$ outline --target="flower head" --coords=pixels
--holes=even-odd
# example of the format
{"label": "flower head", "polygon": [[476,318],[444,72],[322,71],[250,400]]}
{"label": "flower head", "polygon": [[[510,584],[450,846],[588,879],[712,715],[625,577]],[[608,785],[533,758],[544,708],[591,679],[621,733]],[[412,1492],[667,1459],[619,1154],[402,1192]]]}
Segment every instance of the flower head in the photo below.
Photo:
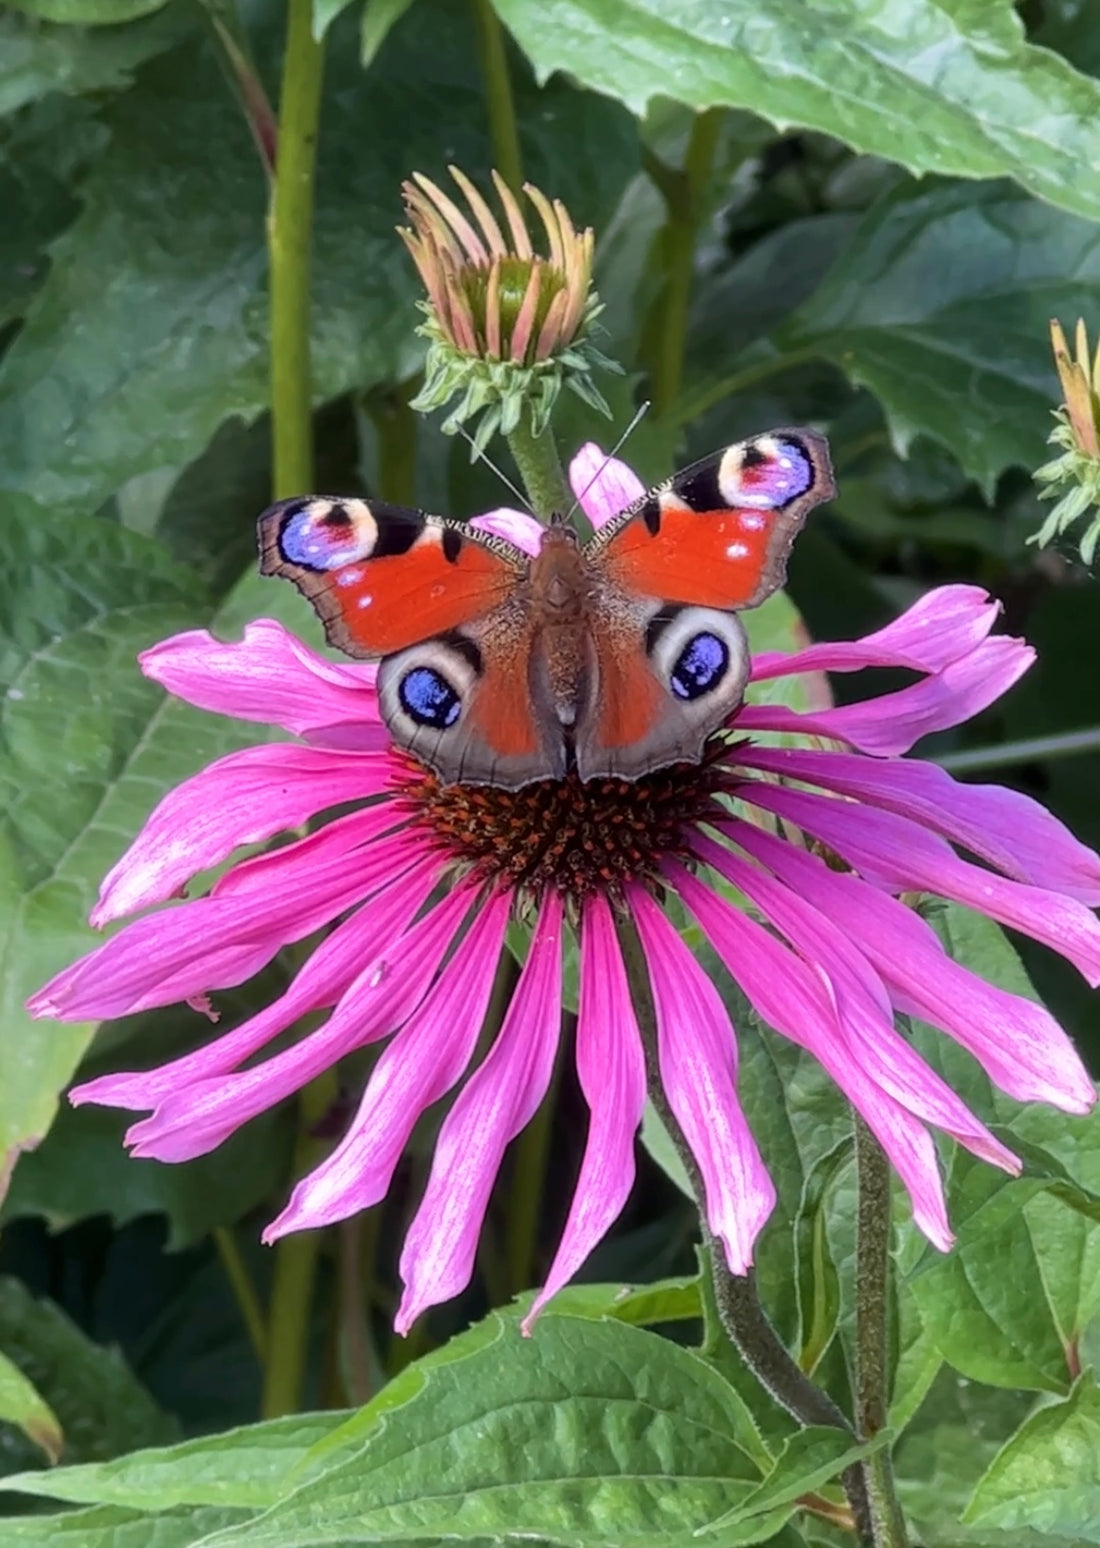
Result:
{"label": "flower head", "polygon": [[1041,484],[1040,499],[1058,499],[1042,527],[1032,540],[1045,547],[1093,507],[1096,513],[1079,546],[1083,562],[1091,564],[1100,535],[1100,344],[1091,360],[1084,320],[1078,319],[1075,341],[1075,358],[1070,356],[1063,330],[1057,319],[1051,322],[1052,345],[1065,405],[1055,412],[1057,423],[1048,440],[1063,450],[1061,455],[1038,469],[1033,477]]}
{"label": "flower head", "polygon": [[472,417],[480,416],[475,438],[481,448],[498,429],[508,435],[529,410],[534,435],[543,431],[563,384],[605,414],[608,406],[590,378],[593,366],[616,367],[596,350],[588,337],[601,306],[591,284],[594,237],[591,228],[578,232],[561,200],[551,201],[530,183],[523,189],[542,222],[548,251],[537,253],[518,201],[498,173],[491,174],[508,229],[508,237],[476,187],[458,168],[449,170],[468,204],[468,215],[429,178],[418,173],[402,187],[411,228],[400,231],[428,293],[422,307],[428,319],[419,331],[430,340],[424,386],[412,406],[428,412],[463,394],[442,427],[450,433]]}
{"label": "flower head", "polygon": [[[621,1211],[634,1180],[634,1146],[646,1092],[646,1061],[619,935],[633,929],[647,961],[660,1081],[705,1182],[707,1217],[735,1272],[745,1272],[776,1195],[737,1098],[737,1034],[717,990],[665,912],[670,898],[696,921],[760,1018],[822,1063],[874,1132],[910,1193],[916,1226],[941,1250],[952,1242],[931,1128],[1011,1173],[1020,1163],[894,1028],[896,1010],[923,1017],[967,1049],[1006,1093],[1081,1114],[1094,1102],[1093,1086],[1065,1035],[1042,1006],[991,985],[949,957],[929,924],[899,898],[915,891],[961,902],[1061,952],[1094,984],[1100,981],[1100,860],[1028,797],[994,787],[960,785],[938,766],[901,757],[921,736],[959,723],[1004,693],[1033,659],[1028,646],[990,631],[998,609],[977,587],[951,586],[927,594],[891,625],[863,639],[756,658],[758,701],[741,707],[699,767],[676,766],[635,782],[552,780],[513,791],[441,785],[388,743],[377,712],[373,667],[324,661],[270,620],[250,625],[240,643],[223,645],[201,630],[169,639],[143,656],[145,673],[205,709],[277,724],[299,740],[231,753],[167,795],[104,883],[94,923],[173,899],[195,873],[325,813],[341,813],[296,840],[232,865],[205,896],[141,917],[37,992],[32,1009],[66,1019],[109,1018],[238,985],[288,944],[330,927],[283,995],[241,1024],[157,1070],[109,1075],[76,1088],[71,1098],[148,1112],[126,1135],[135,1154],[173,1162],[201,1154],[350,1052],[384,1041],[350,1126],[325,1160],[300,1181],[266,1238],[339,1220],[383,1199],[417,1117],[463,1081],[476,1051],[510,922],[525,921],[530,939],[516,987],[489,1052],[462,1086],[440,1128],[430,1178],[404,1243],[399,1329],[467,1285],[489,1194],[506,1146],[536,1112],[551,1079],[561,1025],[563,936],[579,943],[578,1077],[591,1115],[573,1206],[535,1310],[572,1277]],[[792,673],[846,672],[881,665],[915,672],[913,685],[864,702],[800,712],[768,700],[767,685]],[[641,487],[630,470],[586,448],[570,474],[597,526]],[[268,1047],[306,1013],[323,1012],[321,1025],[271,1054]],[[531,518],[496,512],[518,534]]]}

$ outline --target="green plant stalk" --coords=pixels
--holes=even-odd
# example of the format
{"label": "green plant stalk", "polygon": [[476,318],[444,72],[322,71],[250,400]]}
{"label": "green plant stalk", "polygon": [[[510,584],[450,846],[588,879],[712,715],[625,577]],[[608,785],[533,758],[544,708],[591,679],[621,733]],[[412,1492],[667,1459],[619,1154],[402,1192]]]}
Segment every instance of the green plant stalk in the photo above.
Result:
{"label": "green plant stalk", "polygon": [[1087,729],[1002,743],[994,746],[943,754],[932,759],[942,767],[954,773],[977,772],[1040,759],[1058,759],[1100,752],[1100,726]]}
{"label": "green plant stalk", "polygon": [[[750,1370],[775,1401],[805,1426],[821,1425],[838,1428],[851,1436],[852,1428],[833,1400],[804,1373],[779,1338],[758,1297],[753,1273],[734,1275],[727,1265],[722,1245],[713,1235],[707,1221],[704,1184],[697,1163],[667,1099],[658,1067],[656,1022],[644,952],[632,922],[621,914],[617,919],[617,932],[644,1047],[649,1097],[687,1173],[699,1213],[704,1252],[709,1263],[715,1302],[723,1329]],[[861,1544],[875,1546],[864,1465],[854,1463],[841,1476]]]}
{"label": "green plant stalk", "polygon": [[270,307],[270,366],[274,455],[273,491],[276,498],[309,491],[313,484],[312,399],[310,356],[310,272],[316,155],[322,81],[323,45],[313,38],[311,0],[288,0],[286,37],[279,109],[278,146],[268,225]]}
{"label": "green plant stalk", "polygon": [[819,351],[807,347],[752,360],[740,369],[709,383],[704,382],[696,390],[677,403],[670,414],[670,422],[675,426],[681,426],[689,423],[726,398],[799,365],[823,358]]}
{"label": "green plant stalk", "polygon": [[[854,1114],[858,1192],[856,1266],[855,1402],[857,1434],[861,1440],[872,1440],[887,1426],[889,1393],[889,1337],[891,1206],[890,1164],[876,1139],[858,1114]],[[894,1482],[890,1449],[886,1445],[871,1455],[864,1465],[868,1491],[874,1544],[879,1548],[907,1548],[908,1537]]]}
{"label": "green plant stalk", "polygon": [[679,397],[681,387],[688,317],[694,271],[696,239],[700,221],[702,200],[713,161],[724,110],[713,107],[695,116],[682,171],[662,180],[659,186],[665,197],[668,214],[663,234],[667,268],[661,323],[651,377],[651,389],[655,416],[664,417]]}
{"label": "green plant stalk", "polygon": [[[268,1318],[268,1350],[261,1404],[261,1418],[270,1419],[300,1410],[308,1347],[315,1276],[323,1229],[295,1232],[278,1240]],[[329,1144],[316,1140],[313,1130],[337,1096],[338,1082],[335,1069],[329,1069],[304,1088],[299,1097],[299,1129],[292,1162],[292,1174],[295,1180],[312,1168]]]}
{"label": "green plant stalk", "polygon": [[555,513],[565,513],[573,503],[565,479],[553,433],[549,426],[537,437],[531,431],[529,412],[526,408],[515,430],[508,434],[507,440],[529,500],[536,515],[544,521]]}
{"label": "green plant stalk", "polygon": [[227,1227],[215,1227],[212,1234],[217,1250],[242,1316],[249,1339],[261,1367],[265,1367],[267,1354],[267,1331],[264,1311],[231,1229]]}
{"label": "green plant stalk", "polygon": [[475,20],[480,64],[485,84],[492,146],[495,166],[511,190],[518,195],[523,183],[522,161],[512,87],[508,67],[503,28],[490,0],[470,0]]}
{"label": "green plant stalk", "polygon": [[510,1293],[515,1295],[530,1287],[535,1278],[538,1229],[543,1217],[543,1200],[562,1063],[559,1050],[547,1093],[531,1121],[517,1138],[514,1153],[508,1217],[507,1256]]}
{"label": "green plant stalk", "polygon": [[378,491],[384,499],[392,503],[410,506],[416,505],[416,460],[419,418],[409,406],[409,399],[414,393],[417,382],[404,382],[387,391],[368,394],[363,406],[374,427],[377,437]]}

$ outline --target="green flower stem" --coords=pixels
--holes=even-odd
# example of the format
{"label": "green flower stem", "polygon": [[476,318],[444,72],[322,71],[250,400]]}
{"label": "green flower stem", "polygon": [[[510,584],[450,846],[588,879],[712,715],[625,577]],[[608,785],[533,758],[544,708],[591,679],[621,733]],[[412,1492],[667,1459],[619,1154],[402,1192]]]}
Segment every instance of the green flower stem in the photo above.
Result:
{"label": "green flower stem", "polygon": [[716,404],[761,382],[797,366],[822,357],[812,347],[783,353],[775,352],[748,362],[740,369],[709,383],[704,383],[693,393],[678,401],[670,417],[672,425],[681,426],[690,423]]}
{"label": "green flower stem", "polygon": [[983,771],[1041,759],[1052,760],[1100,752],[1100,726],[1084,730],[1007,742],[989,747],[943,754],[933,760],[952,773],[965,773]]}
{"label": "green flower stem", "polygon": [[[889,1378],[889,1345],[891,1181],[888,1160],[872,1133],[857,1113],[854,1117],[858,1184],[856,1292],[855,1404],[857,1433],[861,1440],[871,1440],[887,1426]],[[908,1538],[895,1487],[889,1447],[883,1446],[865,1462],[865,1467],[875,1548],[907,1548]]]}
{"label": "green flower stem", "polygon": [[[298,1231],[280,1239],[276,1248],[268,1324],[268,1351],[261,1405],[261,1417],[267,1419],[298,1411],[302,1404],[302,1392],[310,1331],[313,1291],[323,1230]],[[313,1131],[336,1097],[338,1089],[337,1072],[331,1068],[303,1089],[299,1098],[299,1130],[293,1158],[293,1178],[301,1178],[329,1147],[329,1141],[318,1141]]]}
{"label": "green flower stem", "polygon": [[519,194],[523,180],[521,153],[503,30],[490,0],[471,0],[475,20],[481,68],[485,83],[492,145],[496,168],[514,193]]}
{"label": "green flower stem", "polygon": [[406,381],[387,391],[369,394],[365,402],[365,411],[373,425],[377,436],[378,492],[389,502],[409,506],[416,505],[416,462],[419,420],[409,404],[417,383]]}
{"label": "green flower stem", "polygon": [[263,1308],[232,1231],[226,1227],[215,1227],[212,1234],[222,1264],[241,1313],[249,1339],[261,1367],[265,1366],[267,1354],[267,1329]]}
{"label": "green flower stem", "polygon": [[309,290],[316,151],[321,96],[323,48],[312,36],[312,0],[288,0],[286,37],[279,110],[278,149],[268,228],[270,283],[270,364],[274,453],[273,486],[275,498],[308,491],[313,484],[312,399],[310,360],[310,301]]}
{"label": "green flower stem", "polygon": [[518,426],[506,437],[525,489],[536,516],[544,520],[556,513],[565,513],[573,503],[565,479],[553,434],[549,426],[537,437],[531,431],[529,414],[526,409]]}
{"label": "green flower stem", "polygon": [[[775,1401],[805,1426],[825,1425],[852,1434],[851,1426],[833,1400],[806,1375],[783,1344],[759,1300],[753,1274],[734,1275],[728,1267],[722,1245],[713,1235],[707,1221],[703,1181],[698,1166],[665,1094],[658,1067],[656,1023],[644,953],[632,922],[621,915],[617,921],[619,939],[644,1046],[649,1098],[668,1135],[687,1174],[699,1212],[703,1245],[710,1267],[715,1302],[723,1329],[750,1370]],[[855,1463],[841,1476],[861,1544],[878,1544],[872,1532],[867,1483],[863,1466]]]}
{"label": "green flower stem", "polygon": [[508,1217],[507,1256],[510,1294],[514,1296],[529,1288],[535,1280],[538,1228],[543,1218],[544,1194],[562,1062],[559,1054],[546,1095],[531,1121],[521,1133],[515,1144]]}
{"label": "green flower stem", "polygon": [[658,184],[665,198],[668,214],[663,236],[667,265],[665,292],[662,299],[661,322],[651,377],[651,389],[654,411],[659,418],[668,413],[679,396],[682,379],[687,325],[694,270],[696,238],[700,222],[702,199],[710,174],[724,110],[713,107],[695,116],[682,171],[662,176]]}

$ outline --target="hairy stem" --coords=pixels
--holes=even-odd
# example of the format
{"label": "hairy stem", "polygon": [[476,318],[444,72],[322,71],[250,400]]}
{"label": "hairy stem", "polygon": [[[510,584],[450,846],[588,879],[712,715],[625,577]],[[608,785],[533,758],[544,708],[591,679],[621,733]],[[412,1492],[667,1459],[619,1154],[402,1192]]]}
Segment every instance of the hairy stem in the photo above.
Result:
{"label": "hairy stem", "polygon": [[663,234],[667,267],[660,326],[651,376],[651,388],[654,410],[659,417],[667,413],[678,398],[681,387],[688,316],[693,278],[696,239],[701,216],[702,199],[709,177],[724,110],[713,107],[695,116],[682,171],[662,178],[658,184],[665,197],[668,215]]}
{"label": "hairy stem", "polygon": [[[714,1237],[707,1222],[704,1185],[697,1163],[666,1097],[658,1065],[656,1023],[644,953],[632,922],[622,915],[617,920],[619,939],[644,1046],[649,1097],[688,1175],[699,1212],[703,1242],[711,1273],[715,1300],[722,1327],[750,1370],[777,1403],[805,1426],[824,1425],[852,1433],[850,1424],[832,1399],[805,1374],[782,1343],[759,1299],[753,1274],[735,1275],[729,1269],[721,1242]],[[861,1543],[873,1544],[867,1485],[862,1465],[854,1464],[841,1475]]]}
{"label": "hairy stem", "polygon": [[526,410],[520,424],[506,437],[533,510],[538,517],[546,519],[556,512],[564,513],[572,504],[552,431],[549,426],[537,437],[532,433],[528,414]]}
{"label": "hairy stem", "polygon": [[322,79],[322,45],[313,38],[311,0],[288,0],[286,37],[279,108],[278,153],[268,224],[270,304],[270,365],[274,454],[273,489],[277,498],[310,490],[313,481],[312,400],[310,358],[310,263],[316,155]]}
{"label": "hairy stem", "polygon": [[[854,1116],[858,1183],[855,1383],[856,1423],[859,1439],[872,1440],[887,1424],[889,1393],[889,1299],[891,1186],[888,1160],[877,1141],[858,1114]],[[874,1542],[877,1548],[906,1548],[908,1538],[894,1482],[890,1449],[884,1446],[869,1457],[865,1465]]]}
{"label": "hairy stem", "polygon": [[480,64],[485,84],[494,161],[498,171],[514,193],[519,194],[523,180],[521,152],[512,90],[505,48],[504,33],[495,10],[489,0],[471,0],[476,27]]}

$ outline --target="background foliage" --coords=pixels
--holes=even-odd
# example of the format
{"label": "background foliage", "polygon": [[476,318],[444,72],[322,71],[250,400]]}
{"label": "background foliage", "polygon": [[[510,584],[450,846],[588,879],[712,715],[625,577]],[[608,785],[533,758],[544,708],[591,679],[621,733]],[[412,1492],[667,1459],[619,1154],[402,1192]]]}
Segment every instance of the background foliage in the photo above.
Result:
{"label": "background foliage", "polygon": [[[400,1342],[390,1338],[396,1245],[423,1182],[432,1133],[419,1133],[389,1202],[322,1240],[301,1414],[259,1413],[280,1270],[257,1236],[288,1187],[296,1116],[280,1110],[214,1155],[178,1168],[124,1159],[121,1115],[57,1108],[73,1070],[151,1063],[202,1035],[188,1010],[84,1029],[28,1022],[23,997],[91,940],[83,923],[98,883],[165,788],[256,733],[170,703],[134,670],[135,651],[178,629],[207,625],[231,638],[249,618],[276,613],[315,641],[315,622],[292,593],[254,577],[253,523],[270,483],[264,166],[255,143],[257,82],[277,101],[284,14],[271,0],[21,0],[0,10],[0,744],[0,1148],[8,1178],[0,1250],[0,1448],[5,1541],[101,1548],[501,1540],[509,1532],[556,1544],[834,1544],[843,1436],[795,1430],[719,1352],[694,1264],[692,1207],[652,1159],[615,1234],[525,1342],[511,1298],[538,1282],[563,1215],[584,1129],[581,1099],[563,1072],[556,1113],[519,1142],[499,1188],[475,1287]],[[1098,626],[1093,584],[1067,557],[1025,546],[1040,517],[1028,471],[1042,460],[1056,391],[1047,318],[1100,317],[1100,6],[1093,0],[906,1],[497,0],[313,0],[313,31],[326,39],[312,313],[318,482],[465,514],[500,503],[493,480],[407,407],[419,371],[414,275],[394,234],[401,178],[456,162],[479,179],[518,150],[524,173],[595,228],[606,348],[628,371],[608,384],[614,427],[572,403],[560,439],[612,439],[640,395],[655,402],[628,453],[646,476],[767,425],[813,420],[831,434],[842,494],[798,542],[790,592],[815,636],[845,636],[880,623],[934,582],[972,578],[1003,599],[1007,625],[1037,643],[1041,662],[1002,707],[922,750],[963,772],[986,769],[1043,799],[1087,841],[1100,844],[1100,691],[1089,672]],[[1028,1157],[1024,1178],[1010,1181],[944,1146],[959,1250],[943,1259],[900,1226],[894,1416],[902,1497],[923,1544],[1031,1545],[1100,1542],[1100,1395],[1089,1365],[1100,1351],[1100,1121],[1070,1122],[996,1098],[968,1058],[916,1026],[921,1049]],[[743,1098],[782,1198],[759,1254],[761,1294],[804,1366],[846,1399],[853,1224],[848,1118],[816,1066],[754,1025],[729,987],[743,1041]],[[955,953],[994,980],[1029,993],[1027,972],[1100,1070],[1100,1017],[1071,974],[958,909],[935,917]],[[761,615],[756,643],[790,643],[797,620],[779,604]],[[1031,743],[1085,731],[1072,758]],[[253,1002],[255,986],[221,997],[227,1018]],[[519,146],[494,56],[504,47]]]}

